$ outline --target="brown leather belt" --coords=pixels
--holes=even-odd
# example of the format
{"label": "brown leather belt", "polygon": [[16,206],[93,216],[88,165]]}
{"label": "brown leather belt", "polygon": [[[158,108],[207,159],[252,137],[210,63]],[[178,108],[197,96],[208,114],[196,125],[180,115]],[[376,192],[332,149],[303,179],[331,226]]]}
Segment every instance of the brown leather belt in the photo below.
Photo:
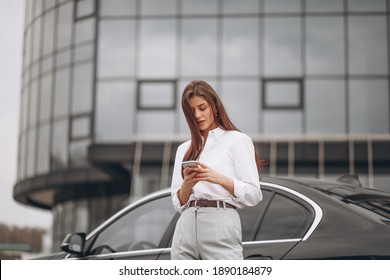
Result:
{"label": "brown leather belt", "polygon": [[224,208],[229,208],[236,209],[236,207],[232,205],[222,201],[209,200],[205,200],[201,199],[203,200],[199,200],[191,201],[190,203],[190,207],[207,207]]}

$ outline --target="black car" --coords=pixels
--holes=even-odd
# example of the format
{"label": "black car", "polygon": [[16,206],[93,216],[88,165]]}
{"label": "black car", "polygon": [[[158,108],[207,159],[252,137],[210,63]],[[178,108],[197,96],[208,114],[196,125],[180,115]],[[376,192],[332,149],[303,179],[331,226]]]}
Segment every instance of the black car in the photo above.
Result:
{"label": "black car", "polygon": [[[245,259],[390,259],[390,193],[364,188],[356,181],[348,182],[350,178],[345,177],[337,182],[332,182],[310,179],[262,177],[261,186],[264,197],[262,202],[254,207],[247,207],[239,211],[241,218]],[[45,257],[54,259],[65,258],[88,259],[170,259],[170,247],[175,225],[179,215],[173,208],[169,188],[154,193],[126,207],[108,220],[87,236],[83,233],[75,233],[67,235],[61,247],[64,252]]]}

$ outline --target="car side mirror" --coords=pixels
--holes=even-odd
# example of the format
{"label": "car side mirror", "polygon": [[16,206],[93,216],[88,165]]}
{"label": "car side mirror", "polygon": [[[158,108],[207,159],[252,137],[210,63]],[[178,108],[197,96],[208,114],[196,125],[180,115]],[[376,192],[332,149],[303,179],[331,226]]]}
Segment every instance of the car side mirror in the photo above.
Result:
{"label": "car side mirror", "polygon": [[73,234],[68,234],[64,239],[61,245],[61,249],[66,252],[72,254],[78,255],[79,256],[83,255],[86,238],[86,234],[84,233],[71,233]]}

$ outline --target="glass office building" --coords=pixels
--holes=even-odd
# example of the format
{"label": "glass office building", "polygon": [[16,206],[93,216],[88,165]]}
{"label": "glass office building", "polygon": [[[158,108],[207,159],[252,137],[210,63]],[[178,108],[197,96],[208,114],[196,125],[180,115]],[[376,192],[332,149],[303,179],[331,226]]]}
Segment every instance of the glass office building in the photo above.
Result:
{"label": "glass office building", "polygon": [[186,84],[193,79],[206,79],[216,88],[235,124],[253,139],[262,158],[268,162],[261,175],[300,176],[335,180],[340,174],[357,173],[365,187],[390,191],[390,134],[389,65],[390,59],[389,0],[99,0],[27,0],[26,5],[19,141],[18,175],[14,190],[15,199],[25,204],[53,211],[53,250],[57,249],[65,234],[74,231],[88,231],[96,226],[131,199],[139,198],[157,189],[169,186],[176,147],[190,136],[180,105],[181,92]]}

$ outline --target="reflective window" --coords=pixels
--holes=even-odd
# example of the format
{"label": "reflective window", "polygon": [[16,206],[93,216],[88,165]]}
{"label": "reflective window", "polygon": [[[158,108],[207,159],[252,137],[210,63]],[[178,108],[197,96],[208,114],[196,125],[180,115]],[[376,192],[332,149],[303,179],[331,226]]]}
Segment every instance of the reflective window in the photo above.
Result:
{"label": "reflective window", "polygon": [[167,20],[163,19],[161,20],[142,20],[140,30],[139,64],[139,75],[142,77],[150,77],[154,78],[161,77],[175,77],[176,63],[176,20]]}
{"label": "reflective window", "polygon": [[55,6],[57,1],[58,0],[47,0],[43,1],[45,2],[45,8],[46,10],[51,8]]}
{"label": "reflective window", "polygon": [[43,35],[43,55],[45,55],[53,52],[54,46],[54,39],[55,15],[55,11],[53,10],[45,14],[44,18]]}
{"label": "reflective window", "polygon": [[92,110],[93,81],[94,83],[93,74],[93,63],[89,63],[85,64],[78,65],[74,67],[73,76],[72,112],[73,114],[89,112]]}
{"label": "reflective window", "polygon": [[90,117],[88,116],[79,116],[81,117],[76,117],[72,119],[71,134],[72,139],[82,138],[89,137],[90,135]]}
{"label": "reflective window", "polygon": [[174,15],[176,14],[177,6],[176,0],[142,0],[141,3],[141,14],[144,15]]}
{"label": "reflective window", "polygon": [[31,177],[31,176],[35,175],[36,165],[35,167],[36,159],[36,140],[37,132],[35,128],[34,129],[30,129],[27,135],[28,135],[27,144],[27,166],[26,164],[27,169],[26,173],[27,177]]}
{"label": "reflective window", "polygon": [[68,68],[64,69],[56,72],[55,76],[55,80],[54,103],[54,117],[59,117],[67,115],[69,112],[69,95],[70,75],[69,71],[70,72]]}
{"label": "reflective window", "polygon": [[297,13],[301,12],[301,0],[264,0],[264,11],[267,13]]}
{"label": "reflective window", "polygon": [[73,4],[74,2],[72,1],[61,6],[58,11],[58,16],[57,37],[57,48],[59,49],[65,47],[70,46],[72,37],[73,17]]}
{"label": "reflective window", "polygon": [[93,44],[89,44],[85,45],[82,45],[74,48],[74,62],[77,62],[83,60],[92,60],[94,57],[94,45]]}
{"label": "reflective window", "polygon": [[61,51],[57,52],[56,61],[56,67],[59,68],[65,66],[69,66],[71,62],[71,50],[69,49],[68,49]]}
{"label": "reflective window", "polygon": [[68,163],[68,137],[69,139],[68,130],[68,120],[58,121],[53,123],[52,147],[50,158],[51,162],[51,170],[61,170],[66,168]]}
{"label": "reflective window", "polygon": [[389,105],[388,80],[378,80],[374,79],[372,80],[351,80],[349,88],[350,90],[350,102],[349,106],[350,120],[350,133],[355,134],[362,134],[389,133]]}
{"label": "reflective window", "polygon": [[342,134],[346,133],[346,119],[345,115],[346,107],[345,86],[345,82],[341,80],[322,80],[316,81],[308,80],[306,81],[305,98],[305,108],[306,132],[310,134],[318,134],[337,133]]}
{"label": "reflective window", "polygon": [[262,104],[264,109],[303,109],[303,94],[302,81],[298,79],[265,79],[263,82],[263,97]]}
{"label": "reflective window", "polygon": [[107,1],[106,0],[98,2],[100,3],[100,8],[99,6],[101,16],[128,16],[135,15],[136,13],[136,4],[137,0],[111,0]]}
{"label": "reflective window", "polygon": [[87,160],[88,152],[88,147],[91,143],[90,139],[87,139],[83,140],[72,141],[69,148],[70,150],[70,165],[73,167],[78,167],[87,166],[88,164],[88,158]]}
{"label": "reflective window", "polygon": [[97,93],[95,127],[95,139],[99,142],[125,142],[130,140],[134,132],[134,118],[136,94],[135,93],[135,84],[130,82],[117,82],[113,83],[98,83]]}
{"label": "reflective window", "polygon": [[[77,0],[76,13],[76,18],[81,18],[93,15],[95,12],[95,0],[79,0],[78,2]],[[100,1],[103,2],[105,1]]]}
{"label": "reflective window", "polygon": [[149,135],[171,135],[176,133],[176,113],[173,111],[139,111],[137,115],[137,129],[136,133],[140,134]]}
{"label": "reflective window", "polygon": [[[183,19],[183,23],[181,37],[181,76],[216,76],[217,70],[217,40],[218,36],[217,31],[217,19]],[[191,3],[196,3],[199,1],[191,1]]]}
{"label": "reflective window", "polygon": [[349,70],[350,74],[364,74],[368,75],[383,74],[388,74],[387,33],[387,22],[385,16],[350,16],[348,21],[349,29]]}
{"label": "reflective window", "polygon": [[299,142],[295,143],[294,150],[294,175],[296,176],[314,178],[319,178],[319,146],[317,142]]}
{"label": "reflective window", "polygon": [[302,124],[303,120],[303,113],[295,110],[291,111],[287,110],[268,110],[263,113],[263,120],[264,134],[282,135],[293,134],[293,135],[302,134],[303,130]]}
{"label": "reflective window", "polygon": [[223,13],[226,14],[237,14],[254,13],[258,13],[259,11],[259,1],[257,0],[239,0],[241,1],[233,0],[224,0],[223,2],[222,0],[223,9]]}
{"label": "reflective window", "polygon": [[299,238],[303,237],[310,225],[313,219],[311,214],[307,208],[300,204],[282,195],[276,194],[267,210],[261,223],[259,231],[256,236],[256,240],[267,240],[290,239]]}
{"label": "reflective window", "polygon": [[330,180],[334,180],[342,174],[349,174],[349,152],[348,143],[344,142],[325,142],[324,147],[324,168],[326,178]]}
{"label": "reflective window", "polygon": [[259,73],[259,18],[240,18],[238,19],[223,19],[223,36],[222,49],[223,53],[222,64],[223,75],[239,75],[237,76],[250,75],[257,76]]}
{"label": "reflective window", "polygon": [[327,74],[329,75],[344,74],[345,69],[344,64],[344,32],[343,17],[307,17],[306,31],[307,45],[306,44],[307,65],[306,70],[308,75],[313,74]]}
{"label": "reflective window", "polygon": [[235,125],[242,131],[246,133],[251,133],[255,134],[259,133],[259,114],[261,109],[260,106],[260,83],[257,81],[246,80],[242,81],[224,81],[222,85],[222,92],[219,94],[223,100],[224,105],[229,113],[229,116]]}
{"label": "reflective window", "polygon": [[357,12],[372,11],[385,11],[386,9],[386,0],[368,0],[370,1],[364,0],[348,0],[348,10],[351,11]]}
{"label": "reflective window", "polygon": [[197,14],[201,15],[210,14],[217,14],[218,10],[218,0],[195,0],[197,1],[189,0],[182,0],[182,11],[183,15],[187,15],[192,14],[190,15]]}
{"label": "reflective window", "polygon": [[98,46],[98,77],[119,77],[132,76],[134,75],[135,59],[135,22],[131,20],[121,20],[119,21],[101,21],[99,31],[100,32]]}
{"label": "reflective window", "polygon": [[140,81],[138,87],[138,100],[137,104],[138,110],[175,110],[176,106],[176,91],[175,82],[166,82]]}
{"label": "reflective window", "polygon": [[100,232],[96,240],[90,250],[90,254],[100,254],[104,253],[130,251],[158,248],[165,232],[170,222],[176,213],[172,205],[170,196],[166,196],[166,197],[154,200],[138,207],[127,213]]}
{"label": "reflective window", "polygon": [[26,176],[26,172],[27,158],[26,154],[27,146],[27,134],[23,134],[20,138],[19,146],[18,165],[18,177],[19,181],[23,180]]}
{"label": "reflective window", "polygon": [[265,18],[265,36],[264,40],[265,50],[265,74],[271,76],[279,76],[283,75],[292,76],[290,75],[296,76],[302,74],[301,59],[302,55],[301,54],[301,19],[297,17],[284,17],[282,18],[279,17],[275,18]]}
{"label": "reflective window", "polygon": [[52,75],[50,74],[43,77],[42,78],[41,83],[41,87],[40,94],[41,92],[40,101],[40,115],[39,119],[42,123],[42,121],[47,121],[51,118],[52,98],[52,93],[53,89],[52,84]]}
{"label": "reflective window", "polygon": [[321,0],[310,0],[306,1],[306,11],[309,12],[339,12],[344,10],[344,0],[325,0],[327,1]]}
{"label": "reflective window", "polygon": [[41,73],[44,74],[52,73],[54,65],[54,60],[52,55],[50,55],[42,60],[41,67]]}
{"label": "reflective window", "polygon": [[76,25],[75,26],[75,44],[79,43],[93,40],[95,37],[95,18],[89,18],[83,20],[77,21]]}
{"label": "reflective window", "polygon": [[40,18],[33,23],[33,35],[32,54],[32,60],[33,62],[37,60],[38,59],[40,55],[41,39],[41,25],[42,19]]}
{"label": "reflective window", "polygon": [[49,159],[50,137],[50,127],[49,123],[44,125],[39,126],[38,140],[38,144],[37,161],[37,172],[38,174],[47,173],[49,172],[49,166],[50,162]]}
{"label": "reflective window", "polygon": [[38,81],[36,80],[30,85],[31,89],[29,101],[30,102],[28,110],[29,114],[29,117],[28,122],[30,126],[34,125],[37,123],[38,113],[37,115],[38,105],[38,100],[39,96],[38,87]]}

